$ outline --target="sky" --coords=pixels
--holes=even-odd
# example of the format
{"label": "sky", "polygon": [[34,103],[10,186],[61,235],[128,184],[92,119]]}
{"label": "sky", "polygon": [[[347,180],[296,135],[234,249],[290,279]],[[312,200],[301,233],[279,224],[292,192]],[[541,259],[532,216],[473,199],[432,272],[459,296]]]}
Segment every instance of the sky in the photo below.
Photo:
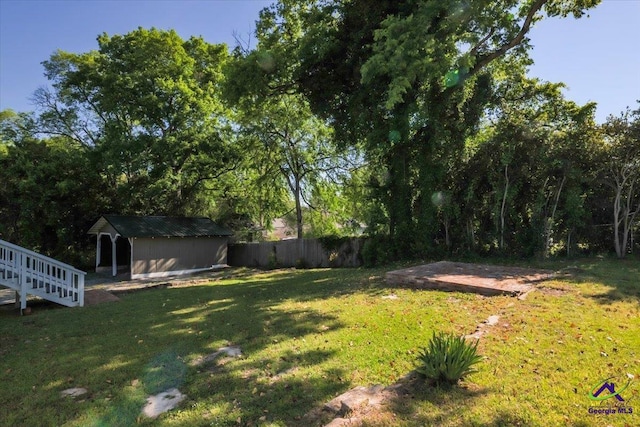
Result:
{"label": "sky", "polygon": [[[139,27],[176,30],[181,37],[201,36],[210,43],[226,43],[232,47],[236,44],[234,34],[249,40],[260,10],[270,4],[271,0],[74,0],[0,0],[0,111],[9,108],[18,111],[30,111],[35,109],[29,100],[36,89],[47,84],[41,63],[57,49],[77,53],[98,49],[96,37],[105,32],[110,35],[127,33]],[[593,101],[598,103],[596,118],[598,122],[603,122],[609,114],[618,115],[628,106],[635,108],[640,106],[636,101],[640,99],[640,0],[604,0],[584,18],[546,19],[536,24],[529,34],[533,48],[530,54],[535,63],[528,72],[530,76],[553,82],[564,82],[567,86],[564,96],[580,104]]]}

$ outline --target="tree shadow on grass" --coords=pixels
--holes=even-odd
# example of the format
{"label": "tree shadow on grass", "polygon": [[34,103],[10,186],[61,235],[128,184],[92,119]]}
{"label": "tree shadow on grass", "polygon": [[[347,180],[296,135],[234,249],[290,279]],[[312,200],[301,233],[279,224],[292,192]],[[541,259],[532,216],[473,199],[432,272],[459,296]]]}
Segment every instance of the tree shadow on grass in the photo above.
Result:
{"label": "tree shadow on grass", "polygon": [[[115,425],[147,424],[202,425],[204,419],[224,425],[256,425],[265,420],[293,425],[311,408],[330,399],[351,386],[341,380],[348,374],[340,368],[310,370],[303,376],[295,369],[318,366],[336,355],[333,348],[271,350],[275,343],[344,328],[344,324],[330,313],[307,308],[284,310],[277,306],[287,300],[302,302],[328,298],[366,290],[376,291],[376,287],[364,282],[344,283],[358,275],[321,270],[301,273],[281,272],[245,279],[237,283],[148,290],[121,296],[121,301],[83,308],[35,311],[28,319],[0,314],[0,334],[5,335],[10,346],[2,353],[12,373],[0,372],[0,379],[6,387],[2,395],[4,406],[14,412],[13,420],[24,420],[30,424]],[[139,419],[145,396],[176,385],[188,397],[179,410],[162,416],[156,421]],[[241,347],[244,357],[208,369],[192,366],[192,361],[230,343]],[[57,403],[60,391],[69,387],[86,387],[90,393],[77,401],[66,399],[63,412],[41,412],[38,402]]]}
{"label": "tree shadow on grass", "polygon": [[628,301],[640,304],[640,259],[632,257],[622,259],[605,258],[592,258],[580,261],[568,268],[569,272],[569,277],[573,280],[579,282],[592,282],[601,284],[609,288],[607,291],[585,295],[593,298],[601,304],[610,304],[620,301]]}
{"label": "tree shadow on grass", "polygon": [[387,404],[387,409],[391,411],[401,420],[405,420],[411,425],[423,425],[427,426],[448,425],[460,419],[463,412],[469,407],[473,405],[475,400],[489,392],[485,389],[472,389],[456,386],[443,388],[430,385],[418,376],[413,376],[409,382],[399,390],[397,397],[393,397]]}
{"label": "tree shadow on grass", "polygon": [[495,391],[491,389],[461,386],[455,386],[446,388],[432,386],[424,382],[421,378],[414,376],[400,391],[397,396],[391,399],[386,405],[386,410],[393,413],[393,418],[383,417],[381,423],[376,420],[365,422],[365,426],[390,426],[398,424],[398,420],[405,426],[427,426],[450,425],[477,427],[507,427],[532,425],[526,414],[522,414],[510,410],[508,404],[489,413],[479,410],[477,415],[470,413],[470,409],[479,405],[478,399]]}

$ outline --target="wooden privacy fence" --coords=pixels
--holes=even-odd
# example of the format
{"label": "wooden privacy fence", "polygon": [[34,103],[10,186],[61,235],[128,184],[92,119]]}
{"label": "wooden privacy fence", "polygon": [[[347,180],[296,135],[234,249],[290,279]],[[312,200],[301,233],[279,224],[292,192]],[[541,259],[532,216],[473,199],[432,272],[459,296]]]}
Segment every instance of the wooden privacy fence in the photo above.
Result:
{"label": "wooden privacy fence", "polygon": [[228,245],[228,264],[232,266],[241,266],[266,268],[289,267],[315,268],[322,267],[357,267],[363,264],[360,253],[366,239],[360,238],[351,238],[349,239],[296,239],[280,241],[253,243],[236,243]]}

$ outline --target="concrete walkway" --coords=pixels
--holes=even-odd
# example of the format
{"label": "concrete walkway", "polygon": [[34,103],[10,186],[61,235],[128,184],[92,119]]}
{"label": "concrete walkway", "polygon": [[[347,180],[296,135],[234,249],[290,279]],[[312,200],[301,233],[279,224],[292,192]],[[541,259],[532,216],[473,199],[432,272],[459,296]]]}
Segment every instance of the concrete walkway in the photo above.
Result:
{"label": "concrete walkway", "polygon": [[[127,292],[149,288],[171,286],[184,286],[208,282],[232,275],[230,267],[221,269],[209,271],[189,275],[158,278],[150,279],[130,280],[127,274],[121,274],[115,277],[96,273],[88,273],[85,279],[85,292],[96,289],[117,293],[118,292]],[[15,304],[15,290],[0,286],[0,306],[11,304]],[[29,301],[41,300],[39,298],[29,295]]]}

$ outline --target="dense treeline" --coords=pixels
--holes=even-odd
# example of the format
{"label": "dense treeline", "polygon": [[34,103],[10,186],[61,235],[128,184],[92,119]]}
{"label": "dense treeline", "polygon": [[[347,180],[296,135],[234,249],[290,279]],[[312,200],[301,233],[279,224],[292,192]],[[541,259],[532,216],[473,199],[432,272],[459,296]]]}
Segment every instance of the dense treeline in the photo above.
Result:
{"label": "dense treeline", "polygon": [[253,49],[240,45],[233,50],[194,37],[184,41],[173,31],[139,29],[124,35],[98,36],[98,49],[81,55],[58,51],[42,64],[51,85],[34,93],[37,110],[31,113],[0,112],[0,237],[78,264],[90,255],[86,229],[103,213],[175,215],[207,215],[234,229],[239,238],[256,238],[279,217],[288,218],[299,235],[351,234],[363,226],[370,238],[363,253],[369,264],[402,258],[471,253],[534,256],[615,251],[620,258],[635,248],[640,206],[640,104],[599,125],[594,122],[595,104],[579,105],[562,97],[562,84],[527,78],[530,25],[546,16],[582,16],[598,0],[476,1],[469,3],[430,1],[281,1],[262,11],[256,27],[257,46]]}

